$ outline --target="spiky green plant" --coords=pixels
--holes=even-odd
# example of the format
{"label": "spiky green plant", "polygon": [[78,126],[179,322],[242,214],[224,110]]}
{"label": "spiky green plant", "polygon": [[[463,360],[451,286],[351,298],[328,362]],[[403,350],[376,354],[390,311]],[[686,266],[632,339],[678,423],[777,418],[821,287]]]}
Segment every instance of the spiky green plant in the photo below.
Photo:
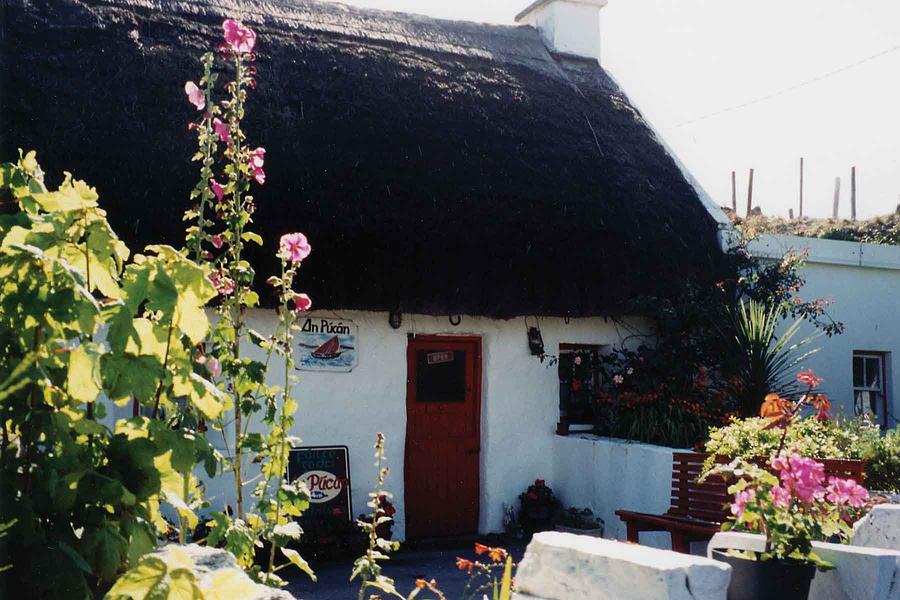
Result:
{"label": "spiky green plant", "polygon": [[784,321],[783,307],[750,300],[739,304],[737,310],[732,312],[737,382],[735,393],[740,413],[744,416],[757,416],[761,404],[767,393],[776,393],[783,397],[789,397],[797,393],[799,387],[793,377],[799,365],[820,348],[805,349],[819,334],[796,340],[803,321],[799,318],[779,333],[779,327]]}

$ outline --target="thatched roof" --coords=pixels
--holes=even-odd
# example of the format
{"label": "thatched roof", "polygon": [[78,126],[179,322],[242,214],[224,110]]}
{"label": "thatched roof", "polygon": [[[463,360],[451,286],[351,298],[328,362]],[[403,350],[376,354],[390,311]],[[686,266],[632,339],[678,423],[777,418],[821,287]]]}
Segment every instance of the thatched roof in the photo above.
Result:
{"label": "thatched roof", "polygon": [[[303,285],[318,307],[371,309],[438,314],[466,313],[505,317],[524,314],[591,315],[616,313],[635,294],[666,294],[688,276],[706,277],[719,254],[715,224],[684,177],[620,89],[597,63],[550,55],[534,28],[447,21],[307,0],[196,0],[6,0],[0,80],[2,155],[8,160],[18,147],[35,149],[48,174],[67,169],[96,186],[115,228],[134,248],[160,241],[180,245],[183,238],[181,215],[198,174],[190,158],[196,143],[185,124],[196,115],[181,92],[185,80],[198,78],[200,53],[218,44],[223,16],[240,16],[259,32],[259,88],[251,95],[246,126],[251,142],[266,146],[267,184],[257,190],[256,226],[269,244],[261,256],[272,256],[280,234],[297,229],[308,233],[315,250],[302,269]],[[274,260],[263,260],[259,280],[276,270]]]}

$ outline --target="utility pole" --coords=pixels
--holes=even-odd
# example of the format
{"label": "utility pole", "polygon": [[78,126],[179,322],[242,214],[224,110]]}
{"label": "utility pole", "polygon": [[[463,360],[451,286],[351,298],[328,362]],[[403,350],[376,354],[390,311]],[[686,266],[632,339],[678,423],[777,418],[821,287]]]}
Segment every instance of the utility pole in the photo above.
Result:
{"label": "utility pole", "polygon": [[839,203],[840,193],[840,177],[836,177],[835,180],[834,190],[833,209],[833,218],[836,219],[838,218]]}
{"label": "utility pole", "polygon": [[799,199],[799,217],[802,218],[803,216],[803,191],[804,183],[804,159],[802,156],[800,159],[800,176]]}
{"label": "utility pole", "polygon": [[752,206],[753,185],[754,169],[750,168],[749,173],[748,193],[747,200],[747,211],[746,215],[748,218],[751,214]]}
{"label": "utility pole", "polygon": [[856,169],[854,165],[851,169],[851,194],[850,198],[851,214],[851,220],[854,221],[856,220]]}

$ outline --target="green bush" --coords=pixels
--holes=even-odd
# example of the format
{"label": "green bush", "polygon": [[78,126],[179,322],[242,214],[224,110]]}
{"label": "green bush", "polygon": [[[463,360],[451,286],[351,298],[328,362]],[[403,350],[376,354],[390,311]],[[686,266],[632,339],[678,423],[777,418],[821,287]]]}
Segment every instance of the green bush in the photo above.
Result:
{"label": "green bush", "polygon": [[[789,427],[784,448],[796,451],[804,456],[822,459],[850,459],[867,461],[865,486],[876,491],[900,492],[900,434],[894,429],[883,437],[878,426],[864,419],[845,419],[819,420],[813,417],[800,418]],[[706,451],[712,454],[730,457],[752,458],[758,456],[768,456],[777,451],[783,430],[778,428],[765,429],[768,420],[758,418],[734,419],[727,426],[710,430],[709,439],[706,444]]]}

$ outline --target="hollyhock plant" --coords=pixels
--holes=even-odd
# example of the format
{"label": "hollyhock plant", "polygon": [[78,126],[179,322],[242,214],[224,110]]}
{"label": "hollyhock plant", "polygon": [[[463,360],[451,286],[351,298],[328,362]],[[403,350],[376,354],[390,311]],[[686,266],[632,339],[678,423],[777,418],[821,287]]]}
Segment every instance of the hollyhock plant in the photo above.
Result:
{"label": "hollyhock plant", "polygon": [[231,141],[231,135],[229,125],[217,117],[213,119],[213,127],[216,134],[221,142],[226,143]]}
{"label": "hollyhock plant", "polygon": [[726,465],[718,465],[701,478],[714,474],[736,480],[727,490],[735,496],[730,506],[731,517],[722,525],[722,529],[758,533],[766,536],[766,550],[758,557],[762,560],[789,560],[825,567],[830,566],[813,552],[812,541],[848,541],[853,523],[864,515],[868,494],[867,490],[852,479],[831,477],[825,485],[824,465],[812,459],[793,453],[788,456],[776,456],[770,460],[771,471],[739,458]]}
{"label": "hollyhock plant", "polygon": [[237,53],[249,53],[253,51],[256,41],[256,34],[250,28],[245,26],[239,21],[232,19],[226,19],[223,23],[224,38],[231,50]]}
{"label": "hollyhock plant", "polygon": [[295,312],[304,312],[310,310],[312,306],[312,301],[308,295],[304,293],[299,293],[295,295],[294,300]]}
{"label": "hollyhock plant", "polygon": [[204,93],[192,80],[185,83],[184,90],[190,102],[195,106],[197,110],[203,110],[206,104]]}
{"label": "hollyhock plant", "polygon": [[263,169],[265,156],[265,148],[259,147],[252,151],[249,164],[254,180],[261,185],[265,183],[265,173]]}
{"label": "hollyhock plant", "polygon": [[218,202],[223,202],[224,193],[225,189],[223,185],[218,182],[214,179],[210,179],[209,184],[210,188],[216,196]]}
{"label": "hollyhock plant", "polygon": [[280,240],[279,249],[279,257],[280,257],[294,264],[299,264],[310,254],[312,249],[305,235],[298,232],[283,235]]}

